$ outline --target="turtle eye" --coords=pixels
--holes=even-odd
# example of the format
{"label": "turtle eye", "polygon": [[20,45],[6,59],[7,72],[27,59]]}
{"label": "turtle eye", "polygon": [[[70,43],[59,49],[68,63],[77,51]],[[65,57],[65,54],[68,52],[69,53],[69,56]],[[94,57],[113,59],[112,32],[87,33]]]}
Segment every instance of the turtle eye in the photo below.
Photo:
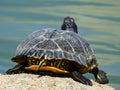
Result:
{"label": "turtle eye", "polygon": [[67,19],[63,22],[67,23],[71,22]]}
{"label": "turtle eye", "polygon": [[75,21],[71,18],[69,19],[67,19],[63,22],[67,23],[71,23]]}

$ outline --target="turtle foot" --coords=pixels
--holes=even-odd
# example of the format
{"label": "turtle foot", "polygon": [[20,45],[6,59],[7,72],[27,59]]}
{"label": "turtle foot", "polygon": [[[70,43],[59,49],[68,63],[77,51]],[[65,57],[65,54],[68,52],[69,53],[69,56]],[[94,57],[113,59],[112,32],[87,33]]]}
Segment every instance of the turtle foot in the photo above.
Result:
{"label": "turtle foot", "polygon": [[6,71],[4,74],[14,74],[23,73],[24,71],[24,67],[21,65],[19,64],[14,67]]}
{"label": "turtle foot", "polygon": [[80,73],[76,71],[72,72],[73,79],[82,83],[86,85],[88,85],[92,86],[92,82],[88,79],[86,78]]}
{"label": "turtle foot", "polygon": [[105,72],[101,70],[99,70],[97,75],[96,78],[97,76],[96,80],[98,83],[103,84],[107,84],[109,81],[107,76]]}

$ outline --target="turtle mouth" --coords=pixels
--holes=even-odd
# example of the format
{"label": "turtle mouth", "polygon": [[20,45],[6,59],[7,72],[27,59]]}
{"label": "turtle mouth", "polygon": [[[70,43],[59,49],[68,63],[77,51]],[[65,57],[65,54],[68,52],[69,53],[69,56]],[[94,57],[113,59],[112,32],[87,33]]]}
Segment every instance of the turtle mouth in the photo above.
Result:
{"label": "turtle mouth", "polygon": [[68,22],[70,23],[65,23],[66,28],[73,28],[74,27],[74,23],[72,22]]}
{"label": "turtle mouth", "polygon": [[74,31],[73,25],[70,23],[71,24],[68,23],[64,23],[63,26],[62,30],[65,30]]}

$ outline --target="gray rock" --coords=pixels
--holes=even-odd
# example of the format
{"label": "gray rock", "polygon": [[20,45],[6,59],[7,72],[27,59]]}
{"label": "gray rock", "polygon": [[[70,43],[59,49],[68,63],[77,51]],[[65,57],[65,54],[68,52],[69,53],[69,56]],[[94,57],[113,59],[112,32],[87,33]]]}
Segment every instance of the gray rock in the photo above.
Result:
{"label": "gray rock", "polygon": [[92,80],[91,81],[93,82],[93,86],[91,86],[85,85],[75,81],[71,78],[63,78],[57,77],[43,76],[39,77],[39,75],[29,74],[18,74],[8,75],[4,75],[0,74],[0,90],[115,90],[115,89],[108,85],[99,84]]}

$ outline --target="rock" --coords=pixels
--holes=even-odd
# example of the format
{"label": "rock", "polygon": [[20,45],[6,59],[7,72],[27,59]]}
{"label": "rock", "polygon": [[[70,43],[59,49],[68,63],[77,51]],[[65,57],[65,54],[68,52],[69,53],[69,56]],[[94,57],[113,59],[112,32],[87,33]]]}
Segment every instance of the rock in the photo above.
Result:
{"label": "rock", "polygon": [[93,82],[93,86],[91,86],[85,85],[75,81],[71,78],[54,77],[48,76],[42,76],[31,74],[18,74],[8,75],[4,75],[0,74],[0,90],[116,90],[110,86],[106,85],[99,84],[92,80],[91,81]]}

